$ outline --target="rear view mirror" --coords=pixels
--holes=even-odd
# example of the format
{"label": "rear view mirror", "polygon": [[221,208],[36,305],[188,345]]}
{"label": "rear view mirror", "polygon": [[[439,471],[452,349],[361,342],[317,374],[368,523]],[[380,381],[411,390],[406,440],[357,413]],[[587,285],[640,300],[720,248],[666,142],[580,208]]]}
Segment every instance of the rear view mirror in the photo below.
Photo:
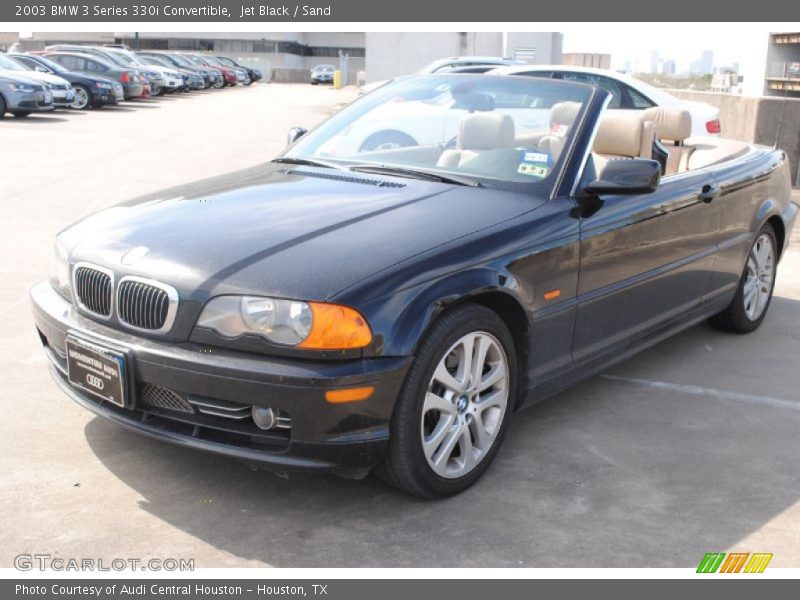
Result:
{"label": "rear view mirror", "polygon": [[309,131],[305,128],[299,127],[294,127],[289,130],[287,137],[287,145],[291,145],[295,143],[299,139]]}
{"label": "rear view mirror", "polygon": [[661,171],[661,164],[655,160],[637,159],[613,159],[608,162],[601,172],[598,178],[585,186],[584,192],[589,195],[603,195],[608,194],[631,195],[652,193],[657,189],[660,181]]}
{"label": "rear view mirror", "polygon": [[47,70],[47,69],[41,66],[37,66],[36,68],[35,66],[35,71],[45,73],[49,72]]}

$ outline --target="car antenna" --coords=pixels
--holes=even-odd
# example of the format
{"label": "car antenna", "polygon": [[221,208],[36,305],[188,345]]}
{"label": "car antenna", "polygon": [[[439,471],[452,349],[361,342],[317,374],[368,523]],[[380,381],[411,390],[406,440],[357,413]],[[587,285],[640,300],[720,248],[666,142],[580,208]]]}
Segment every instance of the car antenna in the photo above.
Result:
{"label": "car antenna", "polygon": [[782,128],[783,124],[786,106],[788,100],[789,82],[787,81],[785,82],[783,99],[781,109],[781,113],[774,143],[773,150],[778,148],[779,139],[782,132]]}

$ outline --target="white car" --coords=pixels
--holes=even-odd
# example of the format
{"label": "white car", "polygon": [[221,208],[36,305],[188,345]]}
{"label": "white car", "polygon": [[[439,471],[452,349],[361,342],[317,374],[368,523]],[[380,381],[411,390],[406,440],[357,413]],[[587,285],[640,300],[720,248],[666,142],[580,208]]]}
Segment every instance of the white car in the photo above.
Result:
{"label": "white car", "polygon": [[632,113],[656,106],[676,107],[688,110],[692,118],[692,136],[719,136],[721,132],[719,117],[719,109],[707,103],[679,99],[660,89],[629,76],[609,70],[594,68],[559,65],[526,65],[502,67],[492,70],[486,75],[511,75],[544,77],[590,84],[601,87],[613,95],[609,108]]}

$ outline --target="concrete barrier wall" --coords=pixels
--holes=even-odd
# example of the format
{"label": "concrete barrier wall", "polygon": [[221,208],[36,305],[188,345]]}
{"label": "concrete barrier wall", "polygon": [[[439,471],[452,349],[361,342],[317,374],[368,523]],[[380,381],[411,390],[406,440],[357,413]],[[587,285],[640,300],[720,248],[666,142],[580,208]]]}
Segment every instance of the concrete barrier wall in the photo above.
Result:
{"label": "concrete barrier wall", "polygon": [[680,90],[668,90],[672,95],[688,100],[705,102],[720,109],[720,119],[723,137],[770,146],[774,146],[780,126],[780,133],[777,146],[787,152],[792,170],[792,180],[796,186],[800,186],[800,99],[789,98],[785,101],[781,98],[761,98],[737,96],[726,94]]}
{"label": "concrete barrier wall", "polygon": [[[310,79],[311,69],[306,69],[284,68],[277,67],[271,69],[271,76],[270,81],[277,83],[310,83]],[[356,85],[357,79],[357,72],[351,69],[348,74],[348,80],[344,85]]]}

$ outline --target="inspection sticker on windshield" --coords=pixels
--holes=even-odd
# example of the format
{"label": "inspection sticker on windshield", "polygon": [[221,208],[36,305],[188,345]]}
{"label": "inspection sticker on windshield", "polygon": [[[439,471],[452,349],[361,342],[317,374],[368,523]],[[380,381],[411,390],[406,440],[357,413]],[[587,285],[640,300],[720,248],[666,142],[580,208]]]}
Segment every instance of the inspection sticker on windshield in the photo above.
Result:
{"label": "inspection sticker on windshield", "polygon": [[523,150],[520,157],[520,163],[517,172],[521,174],[539,178],[543,178],[547,176],[550,171],[552,161],[550,154],[536,151]]}

